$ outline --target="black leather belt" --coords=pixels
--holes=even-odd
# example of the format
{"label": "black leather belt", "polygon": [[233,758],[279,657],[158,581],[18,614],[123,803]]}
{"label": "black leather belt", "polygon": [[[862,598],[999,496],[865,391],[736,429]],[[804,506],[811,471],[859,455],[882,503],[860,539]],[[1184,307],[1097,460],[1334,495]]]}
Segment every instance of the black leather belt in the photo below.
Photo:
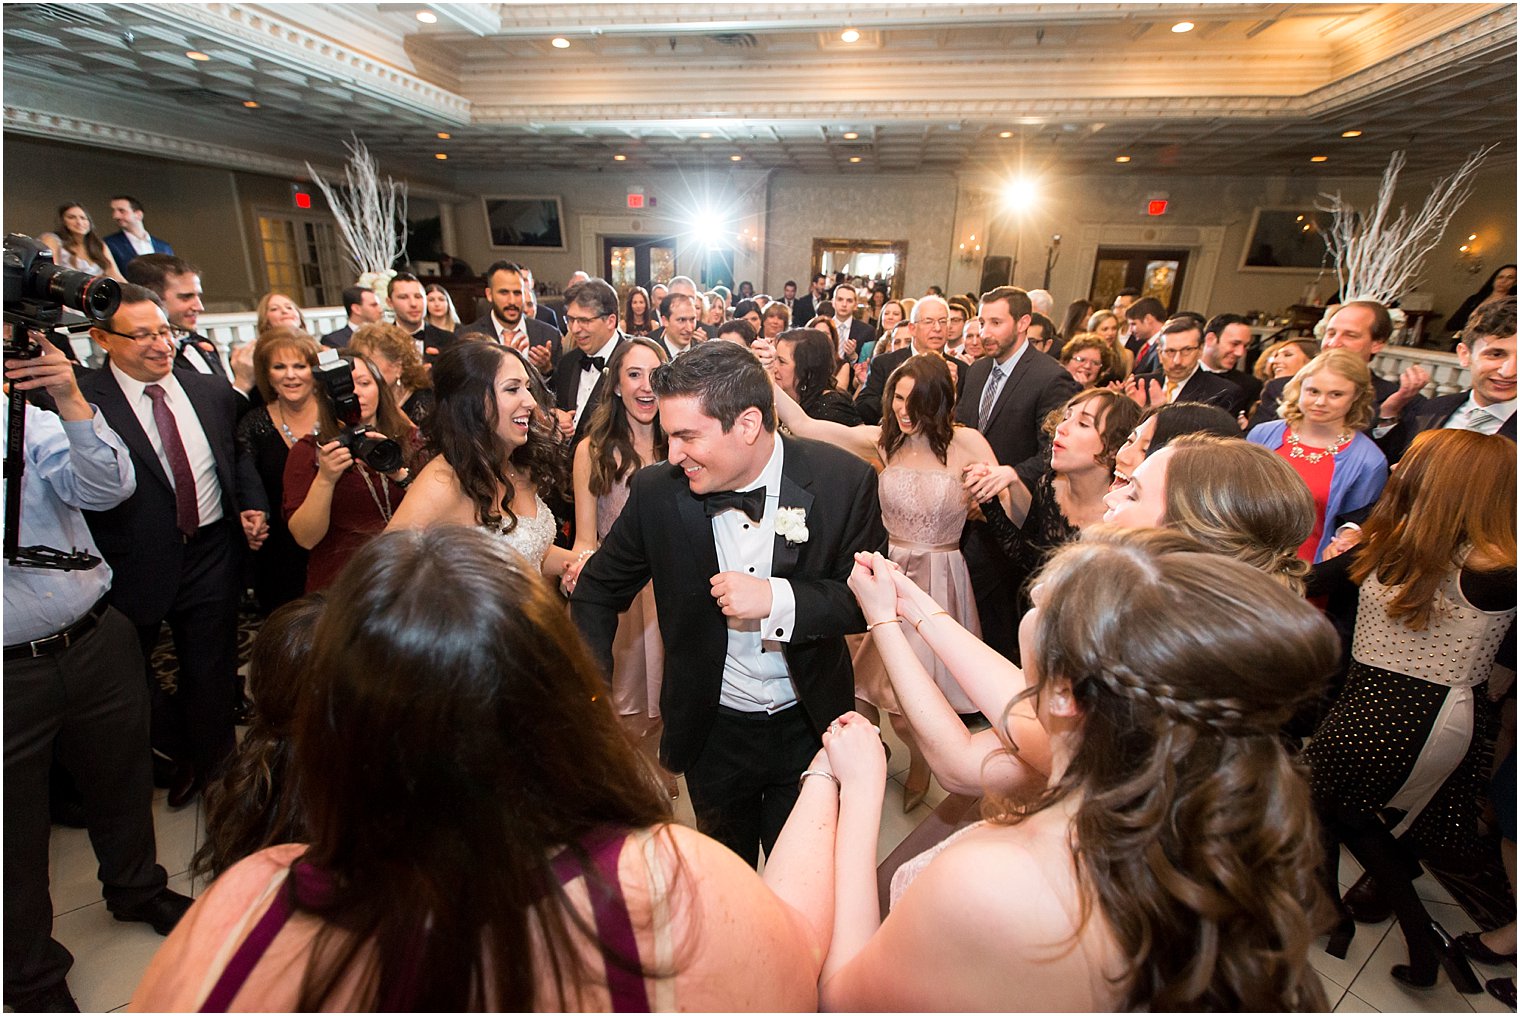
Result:
{"label": "black leather belt", "polygon": [[82,618],[56,634],[37,640],[4,647],[4,660],[36,658],[58,653],[79,642],[96,627],[108,608],[107,600],[102,597]]}

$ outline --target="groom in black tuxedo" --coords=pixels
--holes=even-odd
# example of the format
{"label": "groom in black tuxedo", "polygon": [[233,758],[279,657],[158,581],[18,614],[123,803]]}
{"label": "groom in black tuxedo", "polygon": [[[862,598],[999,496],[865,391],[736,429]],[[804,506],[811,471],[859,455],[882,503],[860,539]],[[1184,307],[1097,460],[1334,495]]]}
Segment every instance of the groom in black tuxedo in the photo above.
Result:
{"label": "groom in black tuxedo", "polygon": [[699,828],[755,864],[757,843],[769,854],[798,794],[798,778],[821,746],[821,733],[833,719],[853,707],[853,672],[843,636],[864,630],[864,619],[846,584],[855,552],[879,549],[884,541],[874,473],[862,460],[829,445],[777,436],[771,381],[752,353],[734,343],[701,343],[653,372],[652,383],[669,443],[669,459],[636,473],[626,507],[579,577],[572,600],[573,617],[606,671],[612,670],[611,649],[619,615],[652,577],[665,653],[661,760],[672,771],[685,774]]}

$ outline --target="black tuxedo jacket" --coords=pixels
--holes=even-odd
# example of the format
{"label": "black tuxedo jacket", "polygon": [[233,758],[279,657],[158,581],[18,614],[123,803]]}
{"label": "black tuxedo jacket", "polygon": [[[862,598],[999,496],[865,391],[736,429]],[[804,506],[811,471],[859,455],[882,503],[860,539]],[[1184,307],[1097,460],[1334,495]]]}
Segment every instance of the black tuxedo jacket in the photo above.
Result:
{"label": "black tuxedo jacket", "polygon": [[345,325],[328,333],[323,334],[320,338],[320,344],[341,350],[347,346],[353,334],[353,329],[349,324]]}
{"label": "black tuxedo jacket", "polygon": [[[213,342],[208,338],[193,332],[177,349],[174,359],[174,367],[192,372],[202,376],[211,376],[219,378],[225,382],[230,382],[225,367]],[[197,352],[205,361],[212,371],[210,375],[204,374],[192,360],[185,347],[189,343],[194,343]],[[207,345],[212,346],[210,350],[205,349]]]}
{"label": "black tuxedo jacket", "polygon": [[[530,347],[548,344],[551,349],[551,365],[549,370],[545,372],[546,383],[552,384],[561,357],[562,337],[558,330],[540,320],[524,317],[524,328]],[[497,332],[492,321],[492,316],[490,312],[475,321],[461,326],[455,332],[451,340],[469,333],[483,334],[496,341]]]}
{"label": "black tuxedo jacket", "polygon": [[[879,424],[882,413],[882,403],[886,380],[913,353],[910,345],[875,357],[870,360],[866,379],[854,400],[856,409],[864,423],[873,425]],[[958,370],[963,378],[967,367],[963,364]]]}
{"label": "black tuxedo jacket", "polygon": [[[1284,390],[1291,377],[1281,377],[1268,382],[1262,390],[1260,403],[1249,421],[1251,427],[1278,420],[1278,405]],[[1376,427],[1376,409],[1390,396],[1398,390],[1400,382],[1382,378],[1374,374],[1372,380],[1374,391],[1374,420],[1364,429],[1370,431]],[[1418,395],[1406,408],[1402,417],[1406,418],[1422,411],[1425,399]]]}
{"label": "black tuxedo jacket", "polygon": [[816,316],[816,304],[810,291],[795,299],[792,309],[792,327],[805,327],[812,318]]}
{"label": "black tuxedo jacket", "polygon": [[[176,503],[172,484],[136,415],[109,366],[81,375],[79,386],[86,399],[95,405],[129,449],[137,480],[136,492],[119,506],[103,512],[85,511],[85,516],[103,557],[113,570],[111,602],[137,625],[159,623],[171,608],[180,584],[185,545],[176,527]],[[239,397],[224,380],[192,371],[177,369],[173,372],[194,408],[213,452],[222,496],[223,519],[228,539],[243,542],[239,511],[270,509],[252,459],[240,451],[234,436]],[[239,576],[229,573],[224,581],[235,584]]]}
{"label": "black tuxedo jacket", "polygon": [[[1030,348],[1023,353],[1012,373],[1004,382],[982,432],[997,455],[999,463],[1014,466],[1020,477],[1031,490],[1049,463],[1049,439],[1042,428],[1046,417],[1079,391],[1080,386],[1062,365]],[[994,363],[993,357],[981,357],[968,367],[961,367],[965,382],[957,402],[955,414],[958,423],[977,429],[980,403]]]}
{"label": "black tuxedo jacket", "polygon": [[1234,384],[1241,391],[1241,403],[1238,408],[1231,410],[1237,415],[1241,412],[1248,412],[1260,397],[1263,386],[1262,380],[1251,373],[1235,369],[1214,375]]}
{"label": "black tuxedo jacket", "polygon": [[[1233,415],[1241,411],[1239,407],[1242,394],[1239,388],[1219,375],[1209,373],[1199,367],[1181,388],[1173,402],[1185,402],[1209,404],[1228,411]],[[1165,373],[1135,374],[1136,379],[1148,388],[1148,383],[1153,381],[1164,386],[1166,380]]]}
{"label": "black tuxedo jacket", "polygon": [[[589,559],[572,596],[572,616],[605,670],[611,673],[611,649],[619,616],[652,578],[665,654],[661,707],[665,725],[660,758],[674,772],[684,772],[702,751],[718,709],[727,644],[727,622],[710,591],[710,578],[720,571],[712,525],[681,471],[664,461],[639,471],[632,480],[629,500],[598,552]],[[864,618],[846,584],[855,552],[881,549],[885,542],[874,471],[859,458],[827,444],[781,437],[785,451],[780,506],[803,508],[810,537],[795,545],[776,535],[771,577],[789,579],[796,600],[796,626],[784,652],[800,704],[816,736],[853,704],[853,673],[844,635],[864,630]]]}
{"label": "black tuxedo jacket", "polygon": [[424,321],[423,327],[412,333],[413,339],[422,341],[423,347],[423,358],[425,363],[431,364],[436,361],[438,355],[458,341],[456,334],[440,328]]}
{"label": "black tuxedo jacket", "polygon": [[[1444,428],[1453,415],[1465,404],[1471,393],[1470,389],[1425,400],[1422,405],[1402,416],[1399,422],[1381,437],[1374,439],[1391,464],[1398,462],[1416,436],[1427,430]],[[1515,417],[1512,413],[1502,424],[1497,434],[1512,440],[1516,440],[1516,426]]]}
{"label": "black tuxedo jacket", "polygon": [[534,319],[554,328],[563,335],[566,329],[563,323],[554,308],[542,305],[538,305],[535,311]]}
{"label": "black tuxedo jacket", "polygon": [[855,343],[857,360],[861,350],[865,348],[866,344],[874,342],[878,337],[878,332],[875,325],[871,322],[858,319],[851,321],[849,338]]}
{"label": "black tuxedo jacket", "polygon": [[[574,411],[584,364],[588,357],[577,347],[572,347],[570,351],[564,354],[555,368],[553,381],[556,407],[570,412]],[[585,409],[577,423],[576,432],[572,442],[578,442],[583,435],[593,412],[600,403],[607,385],[607,372],[604,368],[590,395]],[[626,342],[626,338],[620,331],[614,352]]]}

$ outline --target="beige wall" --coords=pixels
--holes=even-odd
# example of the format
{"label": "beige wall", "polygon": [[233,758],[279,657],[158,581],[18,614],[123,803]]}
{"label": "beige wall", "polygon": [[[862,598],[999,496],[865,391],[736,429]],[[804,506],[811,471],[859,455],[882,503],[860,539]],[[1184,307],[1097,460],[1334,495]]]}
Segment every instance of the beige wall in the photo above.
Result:
{"label": "beige wall", "polygon": [[[601,237],[612,235],[678,236],[678,268],[696,275],[702,250],[690,233],[691,214],[704,205],[730,209],[729,228],[758,238],[740,243],[735,258],[736,276],[774,294],[788,277],[804,283],[814,238],[906,239],[909,244],[907,290],[915,296],[933,282],[957,293],[977,288],[981,263],[962,264],[954,252],[959,241],[975,231],[991,254],[1020,255],[1014,281],[1031,289],[1043,281],[1044,249],[1052,233],[1062,233],[1061,256],[1050,281],[1059,308],[1087,291],[1097,245],[1186,246],[1195,252],[1183,303],[1204,312],[1280,311],[1296,301],[1316,274],[1238,270],[1254,208],[1311,204],[1322,191],[1340,189],[1352,202],[1365,204],[1377,187],[1372,178],[1282,177],[1141,176],[1057,177],[1041,181],[1042,195],[1020,218],[1003,210],[994,177],[974,174],[836,176],[723,168],[710,171],[575,170],[537,173],[458,173],[451,184],[461,194],[558,195],[562,200],[567,250],[555,252],[492,249],[479,198],[445,206],[456,254],[480,269],[499,257],[527,262],[540,280],[559,287],[575,269],[601,272]],[[4,142],[5,229],[33,233],[50,229],[57,203],[82,200],[103,232],[113,231],[106,203],[112,193],[131,192],[146,204],[148,228],[202,267],[208,300],[220,309],[251,309],[265,282],[255,234],[259,208],[290,209],[290,180],[6,135]],[[1476,188],[1427,266],[1425,285],[1437,309],[1450,313],[1498,264],[1514,260],[1516,192],[1513,165],[1494,166],[1480,175]],[[1484,271],[1472,276],[1457,266],[1456,249],[1469,233],[1478,233]],[[1418,205],[1428,191],[1430,180],[1410,178],[1400,187],[1399,200]],[[625,206],[629,186],[641,186],[658,207],[636,213]],[[1161,193],[1171,202],[1166,216],[1145,216],[1145,200]],[[1322,297],[1334,291],[1333,274],[1317,280]]]}

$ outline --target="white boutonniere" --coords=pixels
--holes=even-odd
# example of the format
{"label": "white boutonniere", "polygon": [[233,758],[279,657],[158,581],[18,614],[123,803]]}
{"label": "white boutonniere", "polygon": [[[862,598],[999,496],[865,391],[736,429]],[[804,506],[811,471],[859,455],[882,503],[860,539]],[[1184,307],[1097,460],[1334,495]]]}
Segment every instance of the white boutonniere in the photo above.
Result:
{"label": "white boutonniere", "polygon": [[790,544],[806,543],[809,537],[804,509],[796,507],[782,507],[777,510],[775,518],[775,531]]}

